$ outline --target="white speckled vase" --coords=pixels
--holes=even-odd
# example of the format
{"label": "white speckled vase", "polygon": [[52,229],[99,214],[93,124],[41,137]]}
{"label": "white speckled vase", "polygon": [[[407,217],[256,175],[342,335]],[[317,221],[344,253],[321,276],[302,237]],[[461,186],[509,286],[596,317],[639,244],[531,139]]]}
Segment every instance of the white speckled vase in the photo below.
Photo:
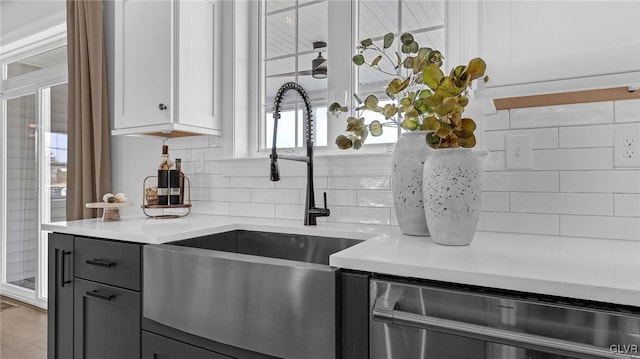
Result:
{"label": "white speckled vase", "polygon": [[426,131],[403,132],[395,144],[392,156],[392,190],[395,212],[401,232],[406,235],[423,236],[429,235],[423,204],[422,184],[423,178],[423,166],[428,155],[432,152],[425,142]]}
{"label": "white speckled vase", "polygon": [[436,243],[446,245],[468,245],[472,240],[478,224],[481,198],[481,185],[482,163],[481,159],[469,149],[457,148],[453,149],[435,149],[425,162],[424,171],[424,209],[432,240]]}

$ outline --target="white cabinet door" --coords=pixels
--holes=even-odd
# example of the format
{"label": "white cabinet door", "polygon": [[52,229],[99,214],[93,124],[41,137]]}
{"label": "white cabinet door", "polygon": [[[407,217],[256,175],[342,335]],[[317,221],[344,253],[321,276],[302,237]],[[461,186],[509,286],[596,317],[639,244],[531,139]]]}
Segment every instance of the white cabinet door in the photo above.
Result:
{"label": "white cabinet door", "polygon": [[215,115],[216,107],[214,91],[220,91],[216,81],[219,77],[214,71],[218,64],[213,54],[220,54],[216,49],[220,31],[215,31],[218,24],[217,16],[219,11],[216,7],[216,3],[206,0],[179,1],[178,20],[179,33],[178,41],[178,122],[182,124],[218,130],[220,126]]}
{"label": "white cabinet door", "polygon": [[173,78],[173,20],[174,8],[173,1],[124,0],[116,2],[115,41],[115,128],[117,129],[171,123],[174,104],[172,100]]}
{"label": "white cabinet door", "polygon": [[485,84],[484,88],[501,87],[513,85],[530,84],[586,78],[610,78],[616,76],[624,81],[624,74],[635,74],[628,79],[629,85],[639,80],[637,73],[640,69],[640,1],[532,1],[508,1],[486,0],[481,3],[479,44],[481,55],[488,63],[487,72],[491,80]]}

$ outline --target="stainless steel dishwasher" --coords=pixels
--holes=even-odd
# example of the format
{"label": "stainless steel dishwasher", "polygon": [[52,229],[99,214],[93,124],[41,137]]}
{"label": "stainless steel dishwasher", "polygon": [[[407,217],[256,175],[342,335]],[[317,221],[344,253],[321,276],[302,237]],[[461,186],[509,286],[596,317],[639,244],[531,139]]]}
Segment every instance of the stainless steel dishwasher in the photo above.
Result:
{"label": "stainless steel dishwasher", "polygon": [[454,288],[372,279],[370,283],[370,359],[526,359],[607,358],[640,358],[640,316],[636,313],[598,308],[587,308],[570,303],[553,303],[541,299],[487,293]]}

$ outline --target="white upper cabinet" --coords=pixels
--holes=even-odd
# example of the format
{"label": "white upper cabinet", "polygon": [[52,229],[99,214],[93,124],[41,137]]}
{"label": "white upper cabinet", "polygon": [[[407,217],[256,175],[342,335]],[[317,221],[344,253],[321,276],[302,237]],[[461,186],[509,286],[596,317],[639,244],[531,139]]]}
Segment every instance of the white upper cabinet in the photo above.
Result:
{"label": "white upper cabinet", "polygon": [[115,94],[114,135],[139,134],[157,134],[171,136],[190,134],[202,134],[221,135],[221,128],[219,112],[219,62],[216,57],[219,40],[219,12],[214,1],[204,0],[168,1],[123,0],[115,2]]}
{"label": "white upper cabinet", "polygon": [[554,92],[571,89],[637,85],[640,81],[640,1],[506,1],[486,0],[479,3],[479,46],[480,54],[488,64],[487,72],[491,80],[483,85],[483,92],[501,94],[512,92]]}

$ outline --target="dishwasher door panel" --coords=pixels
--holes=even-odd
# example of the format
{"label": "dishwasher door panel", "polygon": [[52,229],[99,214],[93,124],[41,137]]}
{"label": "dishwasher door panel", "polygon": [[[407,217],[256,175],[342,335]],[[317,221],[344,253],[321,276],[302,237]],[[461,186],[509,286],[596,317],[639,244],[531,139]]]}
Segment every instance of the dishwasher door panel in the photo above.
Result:
{"label": "dishwasher door panel", "polygon": [[483,293],[379,280],[370,280],[370,347],[371,359],[550,359],[589,358],[640,358],[636,350],[640,344],[640,316],[631,314],[588,309],[533,300],[491,295]]}

